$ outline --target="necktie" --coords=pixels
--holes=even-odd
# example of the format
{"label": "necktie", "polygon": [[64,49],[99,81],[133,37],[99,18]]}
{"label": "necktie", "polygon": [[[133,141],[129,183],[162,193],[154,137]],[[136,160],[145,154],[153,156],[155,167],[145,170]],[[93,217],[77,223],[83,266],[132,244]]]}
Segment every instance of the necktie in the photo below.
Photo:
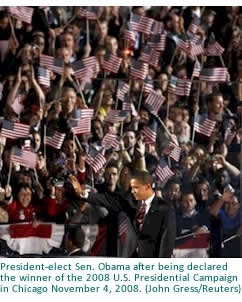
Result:
{"label": "necktie", "polygon": [[138,211],[137,217],[136,218],[137,224],[139,231],[142,229],[144,218],[146,210],[146,206],[145,201],[142,201],[142,203]]}

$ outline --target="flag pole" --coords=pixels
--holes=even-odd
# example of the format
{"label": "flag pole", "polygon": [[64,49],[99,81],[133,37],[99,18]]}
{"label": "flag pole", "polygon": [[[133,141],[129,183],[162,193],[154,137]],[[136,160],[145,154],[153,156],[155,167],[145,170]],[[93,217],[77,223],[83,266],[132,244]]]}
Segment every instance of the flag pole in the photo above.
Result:
{"label": "flag pole", "polygon": [[119,82],[117,79],[117,90],[116,97],[115,106],[115,110],[117,110],[118,106],[118,92]]}
{"label": "flag pole", "polygon": [[46,125],[44,125],[44,141],[43,139],[44,147],[44,157],[46,162],[47,162],[46,153]]}
{"label": "flag pole", "polygon": [[[198,112],[197,111],[197,107],[196,110],[194,114],[193,130],[192,135],[192,146],[194,145],[195,135],[195,123],[197,116]],[[198,106],[200,93],[201,85],[200,86],[200,81],[198,81],[198,85],[197,96],[195,104],[195,106]]]}
{"label": "flag pole", "polygon": [[16,42],[17,44],[18,42],[15,32],[13,22],[11,16],[8,16],[10,26],[11,30],[11,33],[13,37]]}
{"label": "flag pole", "polygon": [[103,89],[100,93],[99,100],[98,101],[98,105],[96,111],[94,115],[94,118],[96,118],[98,114],[98,112],[102,102],[104,92]]}
{"label": "flag pole", "polygon": [[90,43],[90,33],[89,24],[89,20],[90,19],[86,18],[86,36],[87,42],[86,40],[86,45],[89,45]]}
{"label": "flag pole", "polygon": [[34,168],[34,172],[37,184],[40,184],[37,172],[36,168]]}
{"label": "flag pole", "polygon": [[144,86],[144,80],[142,80],[142,86],[140,95],[139,99],[138,108],[137,106],[137,111],[139,111],[141,106],[142,99]]}
{"label": "flag pole", "polygon": [[12,161],[10,161],[9,172],[8,173],[7,186],[11,183],[10,182],[12,171]]}
{"label": "flag pole", "polygon": [[81,151],[84,151],[78,138],[74,133],[73,135],[74,141],[75,139],[78,146]]}

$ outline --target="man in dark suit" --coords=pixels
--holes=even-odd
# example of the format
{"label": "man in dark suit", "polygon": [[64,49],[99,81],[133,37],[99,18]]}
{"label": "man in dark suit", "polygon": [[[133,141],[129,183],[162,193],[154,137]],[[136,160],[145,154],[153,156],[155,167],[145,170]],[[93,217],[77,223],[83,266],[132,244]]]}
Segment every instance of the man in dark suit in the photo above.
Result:
{"label": "man in dark suit", "polygon": [[101,194],[97,193],[90,193],[87,201],[90,203],[106,207],[110,212],[116,214],[122,212],[126,213],[126,214],[131,221],[136,234],[136,244],[134,245],[134,241],[127,241],[128,257],[171,257],[172,252],[174,245],[176,229],[174,209],[171,205],[156,196],[152,188],[152,178],[147,171],[139,171],[132,176],[130,185],[132,194],[137,201],[137,208],[128,199],[127,193],[125,197],[124,195],[115,193],[107,192]]}

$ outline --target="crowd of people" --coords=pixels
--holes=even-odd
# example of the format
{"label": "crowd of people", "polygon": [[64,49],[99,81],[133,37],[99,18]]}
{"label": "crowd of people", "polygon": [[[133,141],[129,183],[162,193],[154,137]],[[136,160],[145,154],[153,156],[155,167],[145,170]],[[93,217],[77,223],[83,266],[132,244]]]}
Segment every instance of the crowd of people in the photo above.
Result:
{"label": "crowd of people", "polygon": [[[66,248],[72,254],[92,256],[132,256],[124,250],[125,240],[136,241],[131,219],[122,229],[122,221],[128,218],[124,205],[121,213],[112,205],[105,207],[105,203],[91,202],[85,195],[89,190],[94,194],[109,194],[114,199],[121,196],[136,205],[130,196],[136,194],[131,179],[137,179],[161,200],[165,202],[174,212],[172,224],[177,227],[172,251],[167,254],[151,253],[147,257],[169,256],[176,257],[240,257],[240,160],[242,105],[242,7],[128,7],[106,6],[100,7],[28,7],[26,11],[18,7],[0,7],[0,168],[0,221],[2,225],[30,223],[36,228],[43,223],[64,225],[67,234],[58,248],[53,249],[57,255],[66,255]],[[1,240],[1,254],[16,255],[16,251],[6,248]],[[156,234],[161,225],[152,223],[152,233]],[[166,236],[173,240],[172,232]]]}

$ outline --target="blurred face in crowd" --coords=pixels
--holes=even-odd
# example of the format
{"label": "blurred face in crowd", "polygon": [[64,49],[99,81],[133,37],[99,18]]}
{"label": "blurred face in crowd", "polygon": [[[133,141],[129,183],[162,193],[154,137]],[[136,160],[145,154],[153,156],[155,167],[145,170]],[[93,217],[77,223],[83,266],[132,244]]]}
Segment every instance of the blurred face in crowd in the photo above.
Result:
{"label": "blurred face in crowd", "polygon": [[63,47],[57,50],[57,57],[63,60],[64,60],[65,63],[69,63],[71,58],[71,53],[67,47]]}
{"label": "blurred face in crowd", "polygon": [[169,132],[173,134],[174,132],[174,128],[175,128],[174,124],[172,120],[165,120],[165,124],[169,131]]}
{"label": "blurred face in crowd", "polygon": [[63,201],[64,199],[64,194],[65,190],[64,187],[58,186],[55,187],[55,191],[56,199],[59,201]]}
{"label": "blurred face in crowd", "polygon": [[150,117],[148,111],[141,109],[139,113],[140,119],[140,124],[144,125],[148,125],[149,123]]}
{"label": "blurred face in crowd", "polygon": [[63,96],[63,100],[62,111],[65,113],[71,113],[73,110],[75,106],[76,102],[76,94],[74,90],[75,89],[68,89],[64,92]]}
{"label": "blurred face in crowd", "polygon": [[42,54],[44,50],[45,46],[45,41],[44,37],[40,36],[35,36],[33,40],[33,43],[36,44],[39,48],[40,54]]}
{"label": "blurred face in crowd", "polygon": [[172,183],[169,188],[167,194],[168,199],[171,201],[179,201],[179,200],[181,196],[180,184]]}
{"label": "blurred face in crowd", "polygon": [[194,151],[193,153],[196,158],[199,159],[204,157],[205,153],[203,149],[199,147],[197,147]]}
{"label": "blurred face in crowd", "polygon": [[125,148],[131,148],[135,146],[136,142],[136,137],[135,132],[131,131],[128,131],[124,133],[124,138],[123,136],[124,144]]}
{"label": "blurred face in crowd", "polygon": [[212,101],[208,108],[213,114],[218,115],[223,113],[224,107],[224,101],[222,96],[214,96]]}
{"label": "blurred face in crowd", "polygon": [[107,88],[104,92],[102,100],[102,105],[107,106],[111,106],[113,104],[113,100],[112,91],[108,89]]}
{"label": "blurred face in crowd", "polygon": [[142,7],[137,7],[134,11],[134,13],[140,16],[145,16],[145,9]]}
{"label": "blurred face in crowd", "polygon": [[173,30],[175,33],[179,33],[180,31],[180,19],[178,15],[174,14],[172,16],[172,24]]}
{"label": "blurred face in crowd", "polygon": [[69,50],[73,50],[74,48],[74,39],[72,34],[67,32],[65,34],[61,35],[60,39],[61,43],[61,46],[64,47],[68,48]]}
{"label": "blurred face in crowd", "polygon": [[93,124],[93,130],[95,135],[98,139],[102,139],[104,134],[102,125],[101,124],[99,121],[95,121]]}
{"label": "blurred face in crowd", "polygon": [[121,171],[119,180],[120,182],[121,187],[124,188],[128,189],[130,185],[131,176],[131,172],[129,168],[128,167],[124,167]]}
{"label": "blurred face in crowd", "polygon": [[30,189],[28,188],[21,188],[18,194],[18,200],[21,204],[24,208],[28,207],[32,199],[32,193]]}
{"label": "blurred face in crowd", "polygon": [[238,213],[240,206],[240,202],[239,204],[238,200],[236,196],[233,196],[231,199],[231,200],[225,202],[224,204],[224,208],[227,215],[232,218],[233,217]]}
{"label": "blurred face in crowd", "polygon": [[108,37],[107,41],[106,42],[107,49],[114,55],[117,55],[118,47],[118,42],[116,38],[112,37]]}
{"label": "blurred face in crowd", "polygon": [[196,204],[196,200],[193,194],[191,193],[183,195],[181,204],[182,206],[182,210],[183,208],[184,213],[191,214],[195,211]]}
{"label": "blurred face in crowd", "polygon": [[175,126],[175,132],[177,135],[177,139],[178,137],[179,142],[188,142],[190,139],[190,126],[187,122],[183,121],[179,122],[177,122]]}
{"label": "blurred face in crowd", "polygon": [[204,201],[208,200],[209,198],[209,188],[208,183],[199,183],[197,186],[196,190],[199,200]]}
{"label": "blurred face in crowd", "polygon": [[190,171],[194,164],[194,160],[191,156],[187,156],[183,161],[182,166],[185,172],[189,172]]}
{"label": "blurred face in crowd", "polygon": [[225,187],[229,182],[229,175],[227,171],[223,169],[219,169],[216,173],[216,183],[218,186]]}
{"label": "blurred face in crowd", "polygon": [[65,141],[63,147],[63,149],[67,156],[68,155],[72,155],[73,153],[74,151],[75,153],[75,145],[73,141],[74,140],[69,139]]}
{"label": "blurred face in crowd", "polygon": [[108,185],[115,186],[116,186],[119,178],[118,171],[119,170],[115,167],[109,167],[105,169],[105,175],[104,173],[105,181]]}
{"label": "blurred face in crowd", "polygon": [[168,77],[166,73],[161,73],[163,74],[160,74],[158,78],[160,81],[159,83],[161,84],[159,85],[161,89],[163,92],[167,90],[168,84]]}
{"label": "blurred face in crowd", "polygon": [[27,185],[32,186],[32,180],[30,175],[21,173],[19,176],[18,181],[20,183],[29,184]]}
{"label": "blurred face in crowd", "polygon": [[39,133],[35,133],[33,137],[34,138],[35,152],[39,150],[41,145],[41,137]]}
{"label": "blurred face in crowd", "polygon": [[118,128],[117,124],[114,124],[106,122],[104,124],[104,134],[110,133],[115,134],[119,133],[118,132]]}
{"label": "blurred face in crowd", "polygon": [[4,30],[8,27],[9,23],[9,21],[7,16],[6,16],[0,19],[0,27],[3,31]]}
{"label": "blurred face in crowd", "polygon": [[97,27],[97,31],[99,35],[101,38],[105,38],[107,36],[108,32],[108,26],[107,22],[104,21],[104,22],[99,23],[99,26]]}

